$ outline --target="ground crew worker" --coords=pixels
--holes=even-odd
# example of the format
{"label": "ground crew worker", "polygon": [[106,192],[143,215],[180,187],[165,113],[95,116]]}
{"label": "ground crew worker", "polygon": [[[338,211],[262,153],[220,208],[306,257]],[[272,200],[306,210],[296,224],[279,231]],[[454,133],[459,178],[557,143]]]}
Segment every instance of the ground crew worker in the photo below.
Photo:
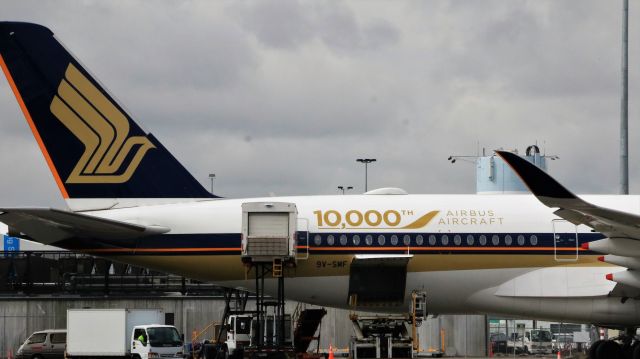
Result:
{"label": "ground crew worker", "polygon": [[144,334],[140,334],[140,337],[139,335],[138,339],[143,345],[145,345],[145,338]]}

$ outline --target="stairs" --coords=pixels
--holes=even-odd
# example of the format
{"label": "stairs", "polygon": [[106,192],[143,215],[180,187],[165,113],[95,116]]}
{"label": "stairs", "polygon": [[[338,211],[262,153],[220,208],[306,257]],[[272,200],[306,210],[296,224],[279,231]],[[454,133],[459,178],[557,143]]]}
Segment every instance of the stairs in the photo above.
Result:
{"label": "stairs", "polygon": [[277,259],[273,259],[272,272],[273,277],[278,278],[282,277],[283,267],[283,262],[281,258],[275,258]]}
{"label": "stairs", "polygon": [[326,310],[323,308],[318,309],[305,309],[300,311],[298,317],[294,331],[294,345],[296,353],[306,353],[310,344],[313,340],[319,340],[319,336],[314,336],[320,326],[322,318],[327,314]]}

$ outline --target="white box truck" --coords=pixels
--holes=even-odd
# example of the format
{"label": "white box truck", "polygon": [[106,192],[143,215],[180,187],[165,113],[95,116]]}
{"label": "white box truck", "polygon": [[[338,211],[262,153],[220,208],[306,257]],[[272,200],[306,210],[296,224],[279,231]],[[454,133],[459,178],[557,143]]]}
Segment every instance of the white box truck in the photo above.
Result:
{"label": "white box truck", "polygon": [[183,358],[183,344],[182,339],[174,326],[159,324],[164,322],[164,315],[162,311],[154,309],[150,310],[107,309],[67,309],[67,340],[66,357],[75,359],[90,358],[124,358],[141,359],[164,358]]}

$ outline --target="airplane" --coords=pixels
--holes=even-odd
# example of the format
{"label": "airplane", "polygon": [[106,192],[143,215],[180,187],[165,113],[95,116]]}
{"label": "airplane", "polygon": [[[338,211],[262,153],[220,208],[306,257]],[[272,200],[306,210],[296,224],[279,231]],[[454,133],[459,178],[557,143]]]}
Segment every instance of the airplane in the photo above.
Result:
{"label": "airplane", "polygon": [[357,195],[304,196],[228,199],[210,194],[151,133],[145,132],[91,73],[65,48],[48,28],[37,24],[0,21],[0,65],[68,207],[64,209],[42,208],[0,208],[0,221],[8,225],[10,234],[22,236],[37,242],[214,283],[228,288],[254,288],[241,260],[242,206],[247,203],[286,203],[295,205],[301,239],[297,244],[303,255],[294,268],[285,268],[287,283],[285,295],[288,299],[337,308],[351,308],[348,298],[357,293],[356,309],[406,313],[414,290],[427,292],[429,312],[441,314],[489,314],[591,324],[626,330],[620,338],[623,346],[612,340],[595,342],[592,358],[617,358],[625,351],[640,359],[635,333],[640,324],[640,212],[638,196],[602,195],[576,196],[539,168],[512,152],[496,152],[521,178],[534,195],[410,195],[400,189],[384,188]]}

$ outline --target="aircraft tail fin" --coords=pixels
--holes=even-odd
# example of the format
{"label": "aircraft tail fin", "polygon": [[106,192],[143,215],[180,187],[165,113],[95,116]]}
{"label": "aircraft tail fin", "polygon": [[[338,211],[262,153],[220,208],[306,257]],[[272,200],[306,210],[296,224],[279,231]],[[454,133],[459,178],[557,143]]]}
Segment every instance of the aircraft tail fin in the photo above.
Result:
{"label": "aircraft tail fin", "polygon": [[98,199],[177,199],[214,198],[211,194],[181,165],[153,135],[142,130],[106,90],[56,38],[50,30],[40,25],[16,22],[0,22],[0,64],[64,198],[70,200],[92,199],[91,207],[104,207],[107,202]]}

